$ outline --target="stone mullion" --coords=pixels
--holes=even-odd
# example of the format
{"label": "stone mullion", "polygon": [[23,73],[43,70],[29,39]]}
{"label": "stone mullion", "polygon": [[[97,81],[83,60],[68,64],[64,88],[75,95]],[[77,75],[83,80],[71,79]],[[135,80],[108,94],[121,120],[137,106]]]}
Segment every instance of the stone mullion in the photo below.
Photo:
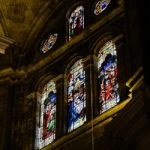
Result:
{"label": "stone mullion", "polygon": [[57,139],[63,136],[65,131],[64,132],[64,128],[66,125],[64,119],[65,119],[64,108],[64,80],[63,75],[60,75],[54,79],[56,84],[57,99],[56,104],[56,139]]}
{"label": "stone mullion", "polygon": [[93,93],[94,97],[93,95],[94,99],[93,97],[94,101],[93,99],[94,102],[93,103],[94,111],[93,114],[94,112],[93,116],[95,117],[99,115],[99,110],[100,110],[99,106],[100,108],[99,103],[99,95],[98,88],[99,90],[98,77],[98,69],[97,62],[98,64],[97,56],[94,55],[93,58],[94,63],[93,61],[94,65],[93,63]]}
{"label": "stone mullion", "polygon": [[93,115],[95,103],[95,94],[93,93],[94,89],[94,79],[93,77],[94,73],[93,75],[94,65],[93,58],[92,56],[88,56],[85,60],[84,63],[85,75],[86,91],[86,96],[87,112],[86,110],[87,114],[87,121],[89,121],[94,117]]}

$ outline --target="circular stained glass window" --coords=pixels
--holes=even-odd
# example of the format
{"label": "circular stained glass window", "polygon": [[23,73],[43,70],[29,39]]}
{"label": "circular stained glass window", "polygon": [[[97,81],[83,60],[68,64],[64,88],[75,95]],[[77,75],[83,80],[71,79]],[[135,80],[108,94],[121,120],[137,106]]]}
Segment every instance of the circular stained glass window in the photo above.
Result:
{"label": "circular stained glass window", "polygon": [[97,2],[94,9],[94,13],[95,15],[99,15],[100,13],[106,9],[110,2],[110,0],[101,0]]}
{"label": "circular stained glass window", "polygon": [[55,43],[57,39],[58,35],[57,33],[53,34],[50,34],[47,39],[42,42],[41,46],[41,50],[44,54],[45,53],[51,49]]}

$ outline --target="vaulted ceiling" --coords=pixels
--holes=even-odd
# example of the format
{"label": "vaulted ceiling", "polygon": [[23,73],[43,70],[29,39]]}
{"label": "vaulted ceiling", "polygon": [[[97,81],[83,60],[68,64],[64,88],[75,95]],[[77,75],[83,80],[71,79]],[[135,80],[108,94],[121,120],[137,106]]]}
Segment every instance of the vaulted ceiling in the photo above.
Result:
{"label": "vaulted ceiling", "polygon": [[16,42],[17,48],[15,48],[15,56],[18,60],[21,59],[26,58],[29,53],[37,48],[45,34],[47,34],[52,31],[55,32],[65,30],[66,14],[70,7],[71,7],[80,0],[71,0],[73,1],[67,0],[0,0],[0,37],[6,37]]}
{"label": "vaulted ceiling", "polygon": [[[50,9],[50,7],[55,8],[57,4],[57,2],[53,0],[11,0],[0,0],[1,2],[0,1],[1,23],[1,27],[0,32],[1,36],[3,34],[10,37],[15,40],[15,41],[20,43],[24,43],[31,32],[38,22],[39,19],[43,17],[44,17],[45,13],[47,7],[49,7],[49,10],[53,10],[54,9]],[[40,18],[38,17],[41,16]]]}
{"label": "vaulted ceiling", "polygon": [[47,21],[53,13],[65,0],[64,1],[62,0],[0,0],[0,36],[6,36],[16,41],[16,43],[22,47],[25,47],[30,44],[33,39],[34,41],[34,38],[43,27]]}

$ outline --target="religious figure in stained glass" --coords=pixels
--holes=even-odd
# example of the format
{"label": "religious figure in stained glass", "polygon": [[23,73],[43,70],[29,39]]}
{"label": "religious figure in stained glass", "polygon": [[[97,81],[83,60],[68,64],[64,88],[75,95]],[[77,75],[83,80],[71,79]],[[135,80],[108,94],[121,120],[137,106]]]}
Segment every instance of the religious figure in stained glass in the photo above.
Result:
{"label": "religious figure in stained glass", "polygon": [[119,94],[118,91],[118,85],[117,78],[118,74],[117,67],[117,54],[115,44],[111,41],[110,41],[106,43],[99,52],[98,55],[98,72],[99,90],[99,97],[100,113],[101,113],[111,108],[116,105],[120,100]]}
{"label": "religious figure in stained glass", "polygon": [[77,128],[82,125],[83,125],[86,120],[86,101],[85,84],[85,73],[82,62],[82,59],[81,59],[75,63],[71,68],[68,74],[68,87],[67,91],[68,109],[68,132],[69,132]]}
{"label": "religious figure in stained glass", "polygon": [[69,18],[69,40],[73,38],[75,36],[81,33],[81,32],[84,28],[84,7],[82,6],[78,6],[71,14]]}
{"label": "religious figure in stained glass", "polygon": [[56,90],[55,83],[52,81],[50,81],[44,88],[42,92],[42,94],[40,100],[40,113],[39,120],[38,118],[39,125],[36,130],[37,130],[37,136],[38,136],[36,140],[36,146],[39,150],[40,149],[52,142],[55,138],[56,126]]}
{"label": "religious figure in stained glass", "polygon": [[53,34],[50,34],[47,39],[42,42],[41,46],[41,50],[44,54],[45,53],[51,49],[55,43],[57,39],[58,35],[57,33]]}
{"label": "religious figure in stained glass", "polygon": [[94,13],[95,15],[99,15],[100,13],[106,9],[110,2],[110,0],[101,0],[97,2],[95,6]]}

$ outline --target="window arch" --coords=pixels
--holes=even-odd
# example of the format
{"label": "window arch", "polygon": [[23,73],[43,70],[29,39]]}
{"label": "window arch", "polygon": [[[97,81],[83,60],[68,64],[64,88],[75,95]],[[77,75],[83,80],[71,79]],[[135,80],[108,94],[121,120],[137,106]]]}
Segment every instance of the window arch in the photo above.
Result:
{"label": "window arch", "polygon": [[38,104],[39,110],[38,115],[36,120],[37,124],[36,131],[36,144],[35,144],[37,149],[40,149],[47,145],[55,140],[56,126],[56,87],[55,82],[51,80],[45,85],[42,91],[42,92],[38,98]]}
{"label": "window arch", "polygon": [[102,113],[116,105],[120,100],[119,94],[118,91],[119,86],[118,85],[117,78],[118,74],[117,61],[117,53],[115,43],[111,42],[113,41],[109,41],[104,44],[104,45],[100,50],[98,53],[98,78],[99,94],[98,99],[99,97],[99,103],[100,113]]}
{"label": "window arch", "polygon": [[57,38],[58,38],[58,34],[56,33],[52,34],[49,34],[47,38],[48,39],[43,40],[42,44],[41,42],[41,47],[40,48],[43,53],[45,53],[51,49],[56,42]]}
{"label": "window arch", "polygon": [[68,74],[67,77],[67,102],[68,110],[67,114],[68,118],[67,123],[68,121],[68,132],[69,132],[77,128],[85,123],[86,119],[86,100],[85,83],[85,71],[84,71],[82,59],[81,59],[74,63],[74,64],[70,69]]}
{"label": "window arch", "polygon": [[95,5],[94,12],[95,15],[98,15],[106,9],[110,2],[110,0],[102,0],[98,1]]}
{"label": "window arch", "polygon": [[81,32],[84,28],[84,7],[80,5],[81,6],[76,7],[70,15],[68,19],[69,25],[69,40],[70,40],[75,36],[81,33]]}

